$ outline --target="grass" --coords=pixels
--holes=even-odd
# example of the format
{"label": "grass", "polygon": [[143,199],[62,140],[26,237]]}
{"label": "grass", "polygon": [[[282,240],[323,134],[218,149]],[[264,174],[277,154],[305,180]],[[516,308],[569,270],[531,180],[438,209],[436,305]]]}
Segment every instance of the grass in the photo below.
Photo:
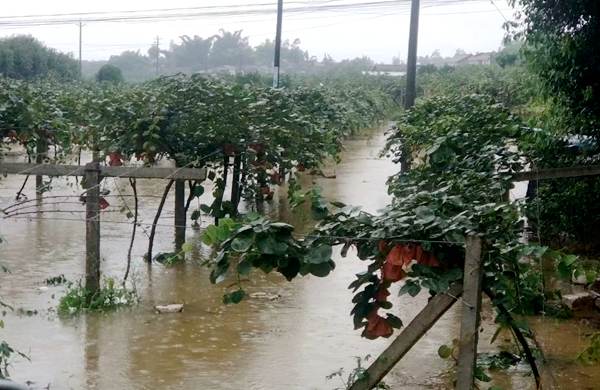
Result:
{"label": "grass", "polygon": [[154,258],[155,261],[165,266],[173,266],[177,264],[183,263],[185,260],[185,255],[183,252],[179,253],[175,252],[166,252],[157,254]]}
{"label": "grass", "polygon": [[62,315],[74,315],[83,312],[94,311],[111,311],[119,308],[136,304],[139,300],[136,291],[132,290],[116,285],[114,280],[109,278],[105,280],[104,286],[97,293],[93,293],[81,285],[81,283],[69,285],[66,293],[60,300],[58,308],[58,313]]}

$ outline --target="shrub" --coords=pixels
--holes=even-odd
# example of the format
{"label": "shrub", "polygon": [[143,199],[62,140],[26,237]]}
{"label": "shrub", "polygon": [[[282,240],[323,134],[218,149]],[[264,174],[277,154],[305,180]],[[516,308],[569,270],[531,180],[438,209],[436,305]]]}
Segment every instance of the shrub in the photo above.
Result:
{"label": "shrub", "polygon": [[109,278],[105,280],[105,284],[96,294],[89,291],[79,283],[75,285],[70,285],[65,296],[61,298],[58,308],[59,314],[64,314],[71,315],[86,311],[106,311],[116,309],[120,307],[133,305],[138,302],[138,297],[136,291],[121,287],[116,286],[114,280]]}
{"label": "shrub", "polygon": [[121,70],[116,66],[109,64],[104,64],[100,69],[96,75],[96,80],[99,82],[106,82],[119,83],[124,81],[124,79]]}

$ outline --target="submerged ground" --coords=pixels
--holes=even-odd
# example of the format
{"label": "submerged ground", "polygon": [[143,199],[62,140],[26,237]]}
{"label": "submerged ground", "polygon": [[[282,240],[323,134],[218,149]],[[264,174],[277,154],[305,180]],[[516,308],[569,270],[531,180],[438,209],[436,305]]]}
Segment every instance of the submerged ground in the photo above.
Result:
{"label": "submerged ground", "polygon": [[[336,255],[337,268],[329,278],[309,277],[290,283],[278,277],[254,275],[247,291],[281,295],[277,300],[254,298],[233,306],[222,305],[223,287],[210,285],[207,270],[197,263],[208,253],[200,247],[198,231],[188,230],[188,240],[197,246],[187,264],[168,268],[157,264],[149,268],[141,259],[148,242],[143,230],[139,230],[134,252],[134,282],[142,300],[140,305],[114,313],[91,314],[69,319],[57,317],[55,310],[64,287],[46,287],[44,280],[62,274],[72,281],[80,279],[83,273],[85,227],[82,212],[70,214],[32,214],[23,219],[2,219],[0,232],[6,240],[1,252],[2,261],[13,273],[0,275],[0,296],[17,308],[38,312],[32,316],[23,311],[7,314],[2,338],[30,356],[31,360],[17,359],[10,370],[14,380],[33,382],[32,388],[70,389],[332,389],[342,385],[339,379],[327,380],[326,376],[342,367],[348,372],[355,366],[354,356],[377,355],[391,340],[366,341],[353,328],[350,316],[352,294],[346,287],[365,266],[351,253],[345,260]],[[376,129],[372,134],[347,141],[341,164],[335,167],[336,179],[314,178],[329,199],[361,206],[374,213],[389,201],[385,184],[387,177],[398,169],[390,160],[378,157],[385,139],[382,131]],[[585,335],[591,332],[586,323],[539,318],[532,322],[548,358],[547,370],[555,379],[550,388],[593,389],[600,381],[600,370],[575,364],[572,360],[585,345]],[[454,306],[385,379],[395,389],[450,388],[449,363],[436,355],[438,347],[451,341],[458,333],[459,304]],[[121,198],[108,196],[111,206],[103,216],[102,237],[102,268],[105,275],[120,280],[124,272],[130,229],[126,216],[118,211],[124,204]],[[150,224],[164,184],[160,181],[139,180],[137,190],[141,193],[142,221]],[[495,376],[502,388],[533,389],[534,385],[523,365]],[[169,199],[159,227],[155,252],[172,250],[172,199]],[[301,228],[312,223],[303,213],[292,215],[287,208],[284,191],[279,192],[269,210],[271,214],[291,221]],[[400,298],[395,304],[405,324],[424,306],[428,296],[422,295],[416,299]],[[23,180],[23,176],[11,176],[0,181],[0,205],[11,204]],[[185,302],[184,313],[165,315],[154,314],[153,305]],[[54,179],[51,195],[79,193],[73,181]],[[487,344],[493,332],[493,312],[485,312],[486,332],[482,335],[480,351],[492,350]],[[106,185],[113,195],[130,193],[126,179],[108,179]],[[55,205],[49,199],[43,209],[84,210],[73,197],[69,203]],[[34,192],[32,179],[25,191],[31,196]],[[132,207],[134,201],[125,195],[124,200]]]}

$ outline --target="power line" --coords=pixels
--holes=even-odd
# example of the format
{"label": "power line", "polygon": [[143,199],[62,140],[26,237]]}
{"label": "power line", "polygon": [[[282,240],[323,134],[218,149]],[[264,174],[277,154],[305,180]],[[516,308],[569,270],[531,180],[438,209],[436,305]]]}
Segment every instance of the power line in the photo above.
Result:
{"label": "power line", "polygon": [[[227,9],[230,8],[255,7],[262,6],[271,6],[272,3],[253,3],[248,4],[241,4],[218,6],[187,7],[171,8],[147,9],[132,10],[112,11],[101,11],[83,12],[65,13],[43,14],[30,14],[22,15],[0,16],[0,20],[4,19],[27,18],[57,17],[74,16],[80,17],[81,16],[98,15],[123,14],[149,12],[166,12],[198,10],[221,8]],[[329,3],[342,0],[328,0],[326,1],[296,1],[286,2],[289,4],[302,4]]]}
{"label": "power line", "polygon": [[499,14],[503,17],[506,22],[509,22],[508,18],[506,17],[502,11],[495,2],[494,0],[490,0],[490,1],[494,7],[495,7]]}
{"label": "power line", "polygon": [[[104,52],[112,48],[118,48],[135,49],[146,48],[157,44],[154,42],[141,42],[135,43],[89,43],[85,46],[92,48],[87,50],[87,52]],[[495,10],[474,10],[472,11],[440,12],[423,12],[421,16],[435,16],[458,15],[481,14],[498,12]],[[372,13],[362,12],[360,13],[354,13],[346,16],[354,16],[367,15],[368,17],[362,17],[354,19],[355,22],[386,17],[402,15],[403,13],[399,12],[377,13]],[[285,34],[306,31],[307,29],[324,28],[347,23],[346,20],[339,20],[333,23],[306,26],[306,27],[288,30],[284,29]],[[310,18],[304,17],[302,19],[303,21],[310,20],[330,20],[331,16],[319,16]],[[253,38],[273,35],[270,33],[263,33],[261,34],[253,34],[247,36]],[[263,22],[271,19],[247,19],[243,22]],[[53,44],[56,46],[69,46],[73,43],[62,42]],[[300,20],[300,18],[289,17],[289,19]],[[510,9],[503,9],[503,11],[510,11]],[[426,8],[432,8],[431,6]]]}
{"label": "power line", "polygon": [[[71,16],[81,17],[83,16],[106,15],[115,14],[113,15],[125,14],[146,13],[169,12],[187,11],[213,9],[230,9],[267,6],[273,6],[272,2],[268,3],[257,3],[216,6],[189,7],[171,8],[148,9],[113,11],[98,11],[88,12],[66,13],[44,14],[10,15],[12,16],[0,16],[0,20],[4,19],[27,18],[60,17]],[[287,1],[286,4],[323,5],[343,1],[341,0],[326,0],[316,1]],[[434,2],[441,4],[446,3],[465,3],[473,1],[485,1],[483,0],[435,0]],[[360,5],[361,3],[350,2],[338,5],[345,6]],[[396,3],[408,2],[410,0],[395,0]]]}
{"label": "power line", "polygon": [[[184,20],[192,18],[235,16],[241,15],[245,16],[271,14],[275,13],[276,9],[270,8],[265,9],[246,9],[226,11],[219,10],[208,12],[186,12],[155,14],[144,14],[145,11],[136,11],[140,15],[135,14],[131,15],[103,16],[95,14],[86,18],[74,17],[58,19],[40,19],[0,21],[0,27],[20,27],[47,26],[76,23],[80,21],[87,22],[139,22],[143,21],[148,22],[152,22],[172,20]],[[392,8],[396,10],[398,6],[408,6],[409,2],[406,0],[385,0],[381,1],[377,1],[354,3],[332,4],[322,4],[314,6],[302,6],[289,8],[285,10],[286,14],[304,14],[316,12],[333,12],[346,11],[369,10],[375,11]],[[488,0],[425,0],[423,5],[434,6],[444,6],[486,1]]]}

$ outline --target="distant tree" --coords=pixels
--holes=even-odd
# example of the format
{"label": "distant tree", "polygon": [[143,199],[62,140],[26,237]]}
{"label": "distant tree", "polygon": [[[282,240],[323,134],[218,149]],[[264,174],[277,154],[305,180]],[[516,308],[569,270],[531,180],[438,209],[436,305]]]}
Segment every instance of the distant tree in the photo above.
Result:
{"label": "distant tree", "polygon": [[96,75],[96,80],[99,82],[108,82],[119,83],[124,81],[124,79],[121,70],[117,66],[110,64],[106,64],[102,66]]}
{"label": "distant tree", "polygon": [[51,76],[61,79],[74,79],[78,77],[78,66],[76,61],[70,56],[47,47],[33,37],[20,35],[8,38],[0,39],[0,74],[10,78],[29,79],[40,77]]}
{"label": "distant tree", "polygon": [[504,47],[495,55],[495,60],[498,65],[504,68],[505,67],[515,65],[521,62],[521,55],[520,51],[522,47],[523,42],[519,40],[505,43]]}
{"label": "distant tree", "polygon": [[325,53],[321,62],[322,62],[323,65],[331,65],[335,63],[335,62],[331,56],[329,54]]}
{"label": "distant tree", "polygon": [[367,56],[357,57],[353,59],[349,59],[343,60],[339,62],[338,66],[348,71],[354,71],[359,72],[366,71],[370,69],[374,66],[375,62],[371,58]]}
{"label": "distant tree", "polygon": [[453,59],[459,59],[466,56],[468,53],[464,50],[460,48],[458,48],[455,52]]}
{"label": "distant tree", "polygon": [[199,36],[195,35],[191,38],[186,35],[180,37],[181,44],[171,43],[169,51],[164,52],[167,70],[185,70],[193,72],[207,69],[209,64],[209,57],[215,37],[210,37],[205,39]]}
{"label": "distant tree", "polygon": [[592,0],[551,1],[547,0],[510,0],[511,4],[520,8],[522,17],[520,26],[522,29],[518,35],[524,35],[526,41],[525,55],[531,67],[539,76],[547,92],[563,104],[570,112],[579,125],[600,138],[600,50],[598,44],[600,40],[600,2]]}
{"label": "distant tree", "polygon": [[308,51],[302,50],[300,46],[301,42],[299,39],[296,39],[290,44],[287,39],[284,43],[282,53],[282,59],[289,64],[298,66],[304,64],[308,61],[310,57]]}
{"label": "distant tree", "polygon": [[432,64],[425,64],[427,65],[423,65],[419,66],[417,70],[419,75],[432,74],[438,72],[438,68],[436,65]]}
{"label": "distant tree", "polygon": [[275,45],[273,41],[267,38],[266,40],[254,48],[255,57],[257,65],[269,66],[273,66],[274,56],[274,49]]}
{"label": "distant tree", "polygon": [[139,51],[124,51],[119,55],[110,57],[108,63],[120,69],[125,80],[134,82],[147,80],[155,76],[155,69],[152,60],[149,56],[142,55]]}
{"label": "distant tree", "polygon": [[242,30],[230,32],[221,29],[220,34],[213,37],[214,41],[209,56],[209,64],[214,67],[226,65],[233,66],[241,70],[241,67],[254,64],[254,53],[248,42],[248,38],[242,36]]}
{"label": "distant tree", "polygon": [[99,70],[103,65],[108,62],[104,60],[82,60],[82,79],[92,80],[96,78],[95,77]]}
{"label": "distant tree", "polygon": [[[201,71],[217,71],[219,67],[226,66],[234,67],[241,73],[255,72],[262,73],[267,73],[267,68],[273,67],[274,53],[274,42],[268,39],[254,48],[249,45],[248,38],[243,36],[241,30],[232,32],[220,30],[219,34],[208,38],[203,38],[199,36],[181,36],[179,43],[172,42],[167,50],[158,50],[156,46],[150,46],[146,56],[138,51],[124,51],[119,55],[111,56],[107,62],[99,61],[84,61],[83,68],[85,75],[94,75],[106,63],[116,66],[121,69],[124,79],[133,82],[144,81],[155,77],[155,62],[158,55],[160,74],[170,74],[179,72],[190,73]],[[338,72],[355,74],[367,70],[372,67],[374,63],[370,58],[365,56],[336,62],[326,53],[321,62],[302,48],[300,40],[296,39],[292,41],[286,40],[282,42],[281,51],[281,64],[284,72],[301,72],[311,74],[323,72],[330,73]]]}
{"label": "distant tree", "polygon": [[[521,17],[513,32],[515,37],[524,37],[525,42],[523,50],[527,64],[540,81],[556,112],[551,112],[551,119],[543,122],[544,126],[559,136],[552,138],[543,138],[535,145],[538,166],[545,167],[578,165],[588,163],[597,163],[600,159],[600,31],[600,2],[596,0],[510,0],[511,5],[518,6]],[[598,208],[600,204],[600,178],[583,178],[541,181],[535,191],[539,200],[529,218],[532,222],[533,230],[541,231],[561,247],[569,246],[575,240],[576,248],[592,250],[596,256],[599,249],[600,223]]]}
{"label": "distant tree", "polygon": [[[289,40],[285,40],[282,44],[281,49],[281,60],[284,66],[293,69],[298,69],[306,66],[310,60],[309,53],[301,49],[300,44],[300,40],[296,39],[291,44]],[[256,62],[258,65],[269,66],[273,66],[274,56],[274,50],[275,46],[273,41],[268,39],[254,48]]]}

